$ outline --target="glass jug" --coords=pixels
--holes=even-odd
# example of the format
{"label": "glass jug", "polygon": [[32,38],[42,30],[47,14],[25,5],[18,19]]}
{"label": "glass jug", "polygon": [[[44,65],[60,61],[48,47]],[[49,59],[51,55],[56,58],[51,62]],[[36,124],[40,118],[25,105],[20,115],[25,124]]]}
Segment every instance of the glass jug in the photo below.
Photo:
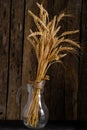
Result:
{"label": "glass jug", "polygon": [[[23,110],[23,115],[22,113],[23,119],[23,121],[25,125],[26,126],[30,128],[41,128],[45,127],[46,124],[48,120],[49,114],[48,108],[47,107],[45,103],[43,94],[44,90],[45,80],[43,80],[40,82],[35,84],[35,86],[34,86],[31,84],[27,84],[28,98],[27,102]],[[32,108],[33,107],[33,112],[31,110],[31,106],[33,99],[33,97],[35,93],[35,91],[38,91],[37,96],[38,102],[34,102],[36,103],[36,104],[34,104],[33,104]],[[36,110],[35,112],[36,106],[36,105],[37,103],[38,104],[37,114],[36,118],[34,118],[36,113],[35,114]],[[32,114],[30,113],[32,112]],[[31,120],[28,120],[29,119]]]}

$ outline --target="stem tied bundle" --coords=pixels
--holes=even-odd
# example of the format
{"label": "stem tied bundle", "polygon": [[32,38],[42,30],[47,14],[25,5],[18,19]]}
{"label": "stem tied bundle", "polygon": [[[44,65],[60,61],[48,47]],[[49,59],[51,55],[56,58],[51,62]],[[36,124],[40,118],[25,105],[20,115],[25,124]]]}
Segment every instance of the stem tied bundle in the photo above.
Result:
{"label": "stem tied bundle", "polygon": [[38,99],[39,101],[38,96],[39,92],[40,94],[40,89],[36,89],[34,92],[32,100],[30,107],[29,112],[27,116],[27,124],[30,124],[31,127],[36,127],[38,122],[38,117],[39,119],[38,114],[39,108],[39,104]]}

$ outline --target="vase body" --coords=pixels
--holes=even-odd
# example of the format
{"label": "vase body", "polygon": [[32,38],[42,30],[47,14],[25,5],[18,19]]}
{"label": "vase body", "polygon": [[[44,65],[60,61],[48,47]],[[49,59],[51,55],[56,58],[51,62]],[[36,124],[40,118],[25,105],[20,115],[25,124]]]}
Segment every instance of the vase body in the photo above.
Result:
{"label": "vase body", "polygon": [[[39,86],[39,88],[37,88],[33,87],[32,84],[28,84],[27,86],[28,96],[27,104],[25,106],[23,110],[23,121],[25,125],[26,126],[30,128],[41,128],[45,127],[46,124],[48,120],[49,114],[49,113],[48,109],[45,103],[43,94],[44,90],[45,81],[42,81],[38,83],[37,82],[36,87]],[[38,107],[37,112],[37,122],[35,123],[33,123],[33,121],[31,122],[28,121],[28,117],[31,116],[30,120],[31,119],[32,119],[35,113],[35,112],[34,108],[35,110],[37,106],[34,104],[33,107],[34,105],[33,109],[33,113],[30,109],[32,108],[30,108],[32,103],[34,94],[36,90],[37,89],[39,89],[39,91],[36,96],[37,96],[38,102],[37,101]],[[36,119],[35,117],[34,121],[35,120]]]}

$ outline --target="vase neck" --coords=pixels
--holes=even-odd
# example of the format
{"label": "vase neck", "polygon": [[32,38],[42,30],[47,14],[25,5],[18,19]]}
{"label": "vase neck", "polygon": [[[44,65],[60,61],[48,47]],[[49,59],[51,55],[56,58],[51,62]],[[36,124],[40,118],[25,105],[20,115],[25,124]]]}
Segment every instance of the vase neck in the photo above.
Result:
{"label": "vase neck", "polygon": [[27,89],[30,94],[33,90],[34,92],[34,89],[40,89],[40,91],[42,94],[44,90],[44,86],[46,81],[45,80],[41,80],[40,82],[31,83],[27,85]]}
{"label": "vase neck", "polygon": [[36,83],[34,87],[39,89],[43,89],[45,84],[45,80],[41,80],[41,81]]}

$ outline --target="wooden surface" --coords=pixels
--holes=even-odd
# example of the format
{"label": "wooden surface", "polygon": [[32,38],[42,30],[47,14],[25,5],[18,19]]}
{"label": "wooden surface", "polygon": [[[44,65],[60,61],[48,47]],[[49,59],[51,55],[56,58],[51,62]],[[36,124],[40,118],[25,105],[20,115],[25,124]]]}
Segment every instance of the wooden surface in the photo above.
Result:
{"label": "wooden surface", "polygon": [[[26,88],[26,84],[31,80],[34,80],[36,75],[37,62],[34,50],[27,40],[28,33],[30,28],[35,29],[35,26],[32,18],[28,14],[28,9],[33,11],[34,13],[38,14],[38,10],[36,5],[36,1],[37,2],[41,3],[42,0],[20,0],[22,1],[14,0],[0,0],[0,119],[12,120],[16,119],[17,120],[21,119],[24,106],[26,104],[27,96],[26,90],[21,91],[21,95],[19,101],[19,106],[16,101],[17,93],[20,88]],[[66,120],[87,119],[87,91],[87,46],[87,10],[86,12],[87,4],[87,0],[60,0],[62,1],[54,0],[43,0],[44,7],[47,9],[50,15],[50,18],[53,18],[54,15],[60,14],[60,12],[64,12],[72,14],[74,16],[71,18],[67,18],[63,19],[61,23],[62,27],[62,30],[66,30],[79,29],[80,33],[71,37],[72,38],[80,43],[81,47],[79,54],[80,55],[77,59],[71,55],[67,56],[64,60],[65,65],[65,69],[59,64],[52,65],[48,71],[48,73],[50,76],[50,81],[46,82],[44,95],[45,101],[49,109],[50,115],[49,119],[54,120]]]}
{"label": "wooden surface", "polygon": [[23,22],[24,18],[24,0],[19,1],[13,0],[11,2],[11,9],[10,26],[10,37],[9,54],[9,66],[8,70],[9,75],[8,84],[8,91],[7,104],[7,108],[6,119],[19,119],[20,115],[20,105],[19,103],[19,107],[16,102],[16,98],[15,98],[17,94],[18,89],[21,87],[21,82],[22,78],[21,80],[22,70],[22,54],[23,38],[23,29],[24,25],[23,27],[24,21]]}
{"label": "wooden surface", "polygon": [[[79,63],[78,59],[77,59],[71,55],[69,55],[65,60],[66,69],[65,70],[65,116],[67,120],[70,120],[77,119],[77,104],[78,106],[77,102],[78,104],[77,100],[78,86],[78,72],[79,68],[78,68]],[[68,19],[70,20],[66,21],[66,29],[69,30],[71,30],[69,29],[73,30],[77,28],[81,29],[80,28],[80,14],[81,10],[82,0],[73,0],[71,5],[71,0],[68,0],[68,2],[66,6],[66,11],[69,15],[69,13],[72,14],[73,14],[73,19],[72,17]],[[68,37],[71,38],[77,41],[79,41],[80,37],[78,36],[80,36],[79,32],[78,34],[71,36]]]}
{"label": "wooden surface", "polygon": [[81,20],[81,31],[80,38],[82,49],[80,52],[80,57],[79,72],[79,82],[78,97],[78,119],[82,120],[86,120],[87,118],[87,10],[86,12],[87,5],[87,1],[85,0],[84,0],[82,6],[82,10],[83,10],[81,14],[82,19]]}
{"label": "wooden surface", "polygon": [[10,23],[10,0],[6,1],[8,0],[2,0],[4,1],[0,1],[0,119],[5,119],[6,111],[7,94],[8,86],[8,63],[9,59],[8,61],[9,47],[9,39],[10,33],[9,35]]}

